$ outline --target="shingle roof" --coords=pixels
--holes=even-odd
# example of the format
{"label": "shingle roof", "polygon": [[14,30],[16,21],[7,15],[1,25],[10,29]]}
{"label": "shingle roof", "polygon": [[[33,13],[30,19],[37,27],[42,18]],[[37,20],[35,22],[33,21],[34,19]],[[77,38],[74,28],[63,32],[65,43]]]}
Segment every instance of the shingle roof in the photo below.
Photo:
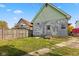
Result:
{"label": "shingle roof", "polygon": [[28,21],[22,18],[18,21],[18,22],[14,27],[14,29],[18,29],[19,28],[19,24],[20,22],[26,24],[28,27],[29,25],[29,29],[32,29],[33,24],[32,26],[31,22]]}
{"label": "shingle roof", "polygon": [[21,18],[16,25],[18,25],[18,23],[22,21],[27,25],[32,26],[32,24],[28,21],[22,18]]}

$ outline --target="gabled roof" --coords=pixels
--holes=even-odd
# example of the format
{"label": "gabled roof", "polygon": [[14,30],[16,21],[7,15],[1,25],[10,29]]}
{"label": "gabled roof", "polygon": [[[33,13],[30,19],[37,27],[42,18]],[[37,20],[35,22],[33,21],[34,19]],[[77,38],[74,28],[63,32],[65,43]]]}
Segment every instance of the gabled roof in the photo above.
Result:
{"label": "gabled roof", "polygon": [[31,26],[33,25],[28,21],[22,18],[21,18],[15,26],[19,26],[17,25],[21,22],[24,22],[26,25]]}
{"label": "gabled roof", "polygon": [[65,16],[66,16],[67,19],[70,19],[71,17],[71,16],[60,9],[56,7],[56,6],[52,4],[52,5],[47,3],[45,4],[44,4],[42,8],[40,10],[36,15],[32,21],[32,24],[38,16],[47,5],[51,7],[53,10],[53,8]]}

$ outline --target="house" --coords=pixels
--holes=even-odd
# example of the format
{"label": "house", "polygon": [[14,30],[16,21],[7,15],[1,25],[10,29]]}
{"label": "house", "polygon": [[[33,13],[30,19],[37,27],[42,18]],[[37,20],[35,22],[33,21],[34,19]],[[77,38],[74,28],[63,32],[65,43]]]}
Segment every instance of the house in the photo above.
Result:
{"label": "house", "polygon": [[76,21],[75,25],[76,23],[76,26],[74,27],[79,28],[79,21]]}
{"label": "house", "polygon": [[18,23],[14,26],[14,29],[23,29],[32,30],[32,24],[28,21],[22,18],[21,18]]}
{"label": "house", "polygon": [[37,14],[32,21],[33,25],[33,36],[67,36],[68,35],[67,26],[68,24],[68,20],[72,17],[60,9],[55,6],[51,4],[46,3],[46,4],[43,5],[43,6]]}

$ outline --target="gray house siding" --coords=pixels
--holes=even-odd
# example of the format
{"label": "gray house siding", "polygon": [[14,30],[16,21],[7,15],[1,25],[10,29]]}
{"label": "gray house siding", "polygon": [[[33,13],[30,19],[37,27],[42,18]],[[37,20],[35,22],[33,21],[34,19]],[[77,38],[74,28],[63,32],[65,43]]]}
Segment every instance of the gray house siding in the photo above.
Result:
{"label": "gray house siding", "polygon": [[[33,35],[36,36],[49,36],[47,35],[56,36],[67,36],[68,35],[67,30],[68,20],[65,15],[64,15],[53,8],[52,8],[49,6],[45,7],[44,8],[35,20],[34,19],[33,26]],[[48,26],[48,30],[47,28]]]}
{"label": "gray house siding", "polygon": [[[40,22],[39,25],[34,26],[33,28],[33,32],[34,36],[45,36],[49,35],[56,36],[67,36],[67,20],[65,19],[66,20],[61,20],[57,22],[51,21],[47,22],[46,24],[44,23],[41,24]],[[50,30],[47,30],[47,26],[49,25],[50,26]],[[62,29],[62,23],[64,25],[65,29]]]}

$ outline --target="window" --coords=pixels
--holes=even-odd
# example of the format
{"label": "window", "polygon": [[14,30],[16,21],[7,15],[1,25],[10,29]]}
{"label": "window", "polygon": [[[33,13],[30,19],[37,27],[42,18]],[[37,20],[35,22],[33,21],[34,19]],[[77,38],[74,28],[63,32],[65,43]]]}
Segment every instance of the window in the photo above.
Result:
{"label": "window", "polygon": [[26,29],[28,27],[24,24],[23,25],[22,23],[20,28],[22,29]]}
{"label": "window", "polygon": [[36,24],[39,25],[39,23]]}
{"label": "window", "polygon": [[64,24],[62,24],[61,27],[61,29],[65,29],[66,28]]}
{"label": "window", "polygon": [[47,30],[50,30],[50,25],[47,25]]}
{"label": "window", "polygon": [[31,24],[33,24],[32,22]]}

